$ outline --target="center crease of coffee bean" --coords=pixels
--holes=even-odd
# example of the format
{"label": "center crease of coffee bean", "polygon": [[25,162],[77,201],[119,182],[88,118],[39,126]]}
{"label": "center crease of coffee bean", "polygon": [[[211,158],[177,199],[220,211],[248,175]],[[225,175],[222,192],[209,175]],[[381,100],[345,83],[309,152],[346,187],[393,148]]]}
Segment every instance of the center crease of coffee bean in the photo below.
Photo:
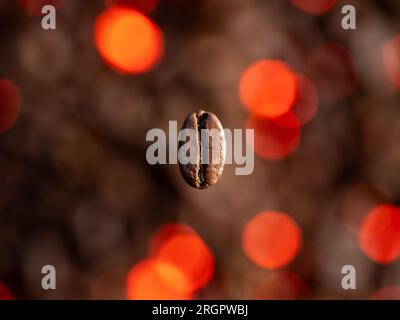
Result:
{"label": "center crease of coffee bean", "polygon": [[202,139],[201,130],[205,127],[204,123],[207,117],[207,113],[197,113],[196,116],[197,122],[197,126],[199,137],[198,141],[199,143],[199,156],[200,162],[198,175],[199,177],[200,186],[203,187],[206,179],[205,174],[206,170],[206,166],[207,164],[202,163],[203,155]]}

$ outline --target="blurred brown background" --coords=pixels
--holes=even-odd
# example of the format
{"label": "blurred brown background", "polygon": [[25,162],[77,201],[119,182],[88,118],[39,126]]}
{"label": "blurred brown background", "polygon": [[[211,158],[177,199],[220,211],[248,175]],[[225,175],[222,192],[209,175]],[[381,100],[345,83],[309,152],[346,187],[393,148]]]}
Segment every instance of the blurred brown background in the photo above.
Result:
{"label": "blurred brown background", "polygon": [[[145,256],[150,235],[161,225],[170,221],[179,221],[191,225],[203,238],[215,254],[216,268],[213,280],[197,297],[203,299],[254,298],[253,287],[267,277],[273,277],[276,292],[284,291],[285,281],[278,278],[287,272],[297,274],[305,287],[293,297],[297,299],[342,299],[369,298],[373,292],[386,285],[400,285],[399,261],[383,266],[368,259],[358,247],[357,238],[342,222],[343,202],[349,191],[359,184],[364,185],[354,205],[358,208],[381,202],[396,202],[400,196],[400,124],[399,93],[384,74],[381,56],[382,46],[399,32],[400,2],[395,0],[338,1],[329,13],[317,17],[304,13],[287,0],[160,0],[157,9],[149,15],[163,30],[165,38],[165,55],[152,71],[139,75],[121,75],[110,68],[102,59],[94,46],[93,29],[96,18],[106,8],[103,0],[64,0],[57,12],[57,31],[41,30],[41,18],[29,14],[15,1],[0,0],[0,77],[10,79],[19,87],[23,99],[21,115],[13,128],[0,137],[0,281],[6,284],[17,299],[125,299],[125,275],[135,263]],[[235,176],[234,165],[227,165],[219,182],[209,190],[201,191],[191,189],[180,176],[177,165],[149,166],[145,159],[147,131],[153,128],[168,129],[168,120],[177,120],[180,125],[187,114],[201,108],[217,114],[225,128],[243,128],[249,114],[238,98],[238,81],[244,69],[259,58],[283,59],[295,69],[312,77],[306,63],[313,51],[326,42],[337,43],[347,47],[353,58],[358,82],[351,94],[337,101],[324,100],[324,92],[320,92],[319,110],[315,118],[303,128],[301,144],[294,154],[280,161],[270,161],[256,156],[254,173],[249,176]],[[241,247],[242,228],[250,218],[263,210],[279,210],[289,213],[303,229],[304,243],[294,262],[281,270],[269,271],[258,268],[247,259]],[[50,263],[57,268],[57,290],[47,292],[41,288],[41,267]],[[357,268],[357,291],[341,289],[341,267],[348,263]],[[341,6],[353,3],[357,9],[357,30],[342,30]]]}

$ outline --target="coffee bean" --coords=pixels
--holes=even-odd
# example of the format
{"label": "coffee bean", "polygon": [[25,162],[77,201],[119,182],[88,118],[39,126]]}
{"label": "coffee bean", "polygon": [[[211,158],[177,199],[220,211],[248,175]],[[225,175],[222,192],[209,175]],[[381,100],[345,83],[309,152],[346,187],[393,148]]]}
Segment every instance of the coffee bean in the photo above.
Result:
{"label": "coffee bean", "polygon": [[191,139],[193,148],[187,151],[185,156],[190,157],[190,151],[194,151],[193,160],[186,164],[179,162],[180,172],[187,183],[191,186],[198,189],[205,189],[212,186],[218,181],[222,174],[225,162],[226,154],[226,143],[223,128],[217,116],[212,113],[201,110],[189,115],[188,115],[183,124],[182,129],[190,129],[193,134],[191,138],[184,141],[179,141],[179,149]]}

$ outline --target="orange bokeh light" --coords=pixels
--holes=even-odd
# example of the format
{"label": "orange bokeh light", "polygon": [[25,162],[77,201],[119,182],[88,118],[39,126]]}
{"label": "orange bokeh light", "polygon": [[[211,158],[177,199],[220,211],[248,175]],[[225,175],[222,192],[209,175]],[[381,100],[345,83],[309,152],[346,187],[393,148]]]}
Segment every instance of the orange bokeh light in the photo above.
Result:
{"label": "orange bokeh light", "polygon": [[247,129],[254,129],[254,151],[259,156],[269,160],[279,160],[287,157],[296,151],[301,141],[301,125],[297,117],[292,111],[279,118],[275,119],[268,119],[254,116],[250,116],[247,121],[246,126]]}
{"label": "orange bokeh light", "polygon": [[266,211],[257,215],[248,222],[244,228],[242,242],[243,249],[248,258],[256,264],[261,267],[269,269],[274,269],[282,267],[290,263],[297,256],[302,244],[302,234],[301,230],[295,221],[286,213],[270,211]]}
{"label": "orange bokeh light", "polygon": [[308,61],[308,65],[310,76],[317,88],[319,98],[324,102],[337,102],[349,96],[355,89],[357,82],[356,68],[352,57],[349,51],[344,46],[333,43],[326,43],[315,50],[311,55]]}
{"label": "orange bokeh light", "polygon": [[[190,281],[192,291],[196,291],[209,283],[212,278],[214,271],[214,257],[210,249],[197,233],[185,225],[170,227],[160,229],[162,235],[160,237],[157,232],[151,243],[152,245],[150,254],[156,259],[162,261],[172,264],[178,268]],[[166,230],[170,233],[165,238]]]}
{"label": "orange bokeh light", "polygon": [[400,251],[400,208],[389,204],[385,204],[374,207],[363,221],[360,232],[359,239],[360,248],[371,259],[381,264],[387,264],[392,262],[399,257]]}
{"label": "orange bokeh light", "polygon": [[106,5],[111,6],[125,6],[138,9],[142,12],[147,14],[155,10],[159,2],[159,0],[106,0]]}
{"label": "orange bokeh light", "polygon": [[317,90],[314,84],[306,76],[299,74],[296,75],[297,85],[297,93],[295,102],[293,106],[292,110],[296,115],[299,120],[303,125],[311,121],[316,114],[318,110],[318,99]]}
{"label": "orange bokeh light", "polygon": [[15,300],[15,298],[9,289],[4,283],[0,282],[0,300]]}
{"label": "orange bokeh light", "polygon": [[163,36],[161,30],[148,18],[137,10],[125,7],[111,7],[104,12],[97,20],[95,26],[95,40],[97,48],[104,59],[115,69],[120,72],[136,74],[145,72],[151,70],[159,60],[163,53]]}
{"label": "orange bokeh light", "polygon": [[157,253],[160,247],[165,243],[172,237],[178,234],[195,233],[195,231],[189,226],[184,224],[171,222],[172,223],[167,223],[161,226],[152,236],[150,240],[149,247],[149,251],[151,256]]}
{"label": "orange bokeh light", "polygon": [[371,297],[372,300],[400,300],[400,287],[398,286],[386,286],[388,287],[384,287],[375,292]]}
{"label": "orange bokeh light", "polygon": [[358,235],[363,221],[370,211],[380,204],[388,202],[390,199],[389,195],[379,188],[377,186],[366,183],[362,183],[353,186],[347,190],[346,194],[345,194],[341,203],[341,219],[344,225],[352,232]]}
{"label": "orange bokeh light", "polygon": [[383,49],[383,64],[386,74],[393,84],[395,86],[400,89],[400,34],[391,40],[387,43],[385,45]]}
{"label": "orange bokeh light", "polygon": [[36,16],[42,15],[42,10],[43,6],[47,5],[51,5],[55,7],[55,8],[59,8],[62,3],[62,0],[18,0],[18,4],[29,14],[35,16]]}
{"label": "orange bokeh light", "polygon": [[174,265],[163,261],[150,259],[148,260],[143,260],[133,267],[129,273],[126,280],[126,294],[128,299],[133,300],[184,300],[191,299],[192,297],[188,281],[183,273]]}
{"label": "orange bokeh light", "polygon": [[292,3],[301,10],[307,13],[315,15],[321,15],[326,13],[332,9],[335,5],[337,2],[337,0],[292,0]]}
{"label": "orange bokeh light", "polygon": [[246,69],[242,74],[239,85],[239,95],[242,103],[253,113],[261,117],[276,118],[281,116],[290,111],[295,100],[297,84],[295,75],[287,64],[278,60],[259,60]]}
{"label": "orange bokeh light", "polygon": [[3,133],[7,131],[14,125],[20,114],[22,100],[20,92],[16,85],[10,81],[4,79],[0,79],[0,133]]}

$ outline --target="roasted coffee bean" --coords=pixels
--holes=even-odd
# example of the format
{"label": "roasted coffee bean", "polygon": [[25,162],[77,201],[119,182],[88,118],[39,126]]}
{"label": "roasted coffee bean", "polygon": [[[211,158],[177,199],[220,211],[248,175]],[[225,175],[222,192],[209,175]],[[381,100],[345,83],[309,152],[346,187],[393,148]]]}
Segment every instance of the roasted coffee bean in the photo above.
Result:
{"label": "roasted coffee bean", "polygon": [[[192,148],[186,152],[185,157],[193,156],[191,161],[185,164],[179,161],[180,172],[187,183],[191,186],[198,189],[205,189],[215,184],[221,176],[223,171],[226,155],[226,142],[223,128],[218,118],[212,113],[201,110],[189,115],[188,115],[183,124],[181,132],[185,129],[190,129],[193,135],[184,141],[179,141],[179,150],[187,143],[191,144]],[[191,155],[190,152],[195,153]]]}

